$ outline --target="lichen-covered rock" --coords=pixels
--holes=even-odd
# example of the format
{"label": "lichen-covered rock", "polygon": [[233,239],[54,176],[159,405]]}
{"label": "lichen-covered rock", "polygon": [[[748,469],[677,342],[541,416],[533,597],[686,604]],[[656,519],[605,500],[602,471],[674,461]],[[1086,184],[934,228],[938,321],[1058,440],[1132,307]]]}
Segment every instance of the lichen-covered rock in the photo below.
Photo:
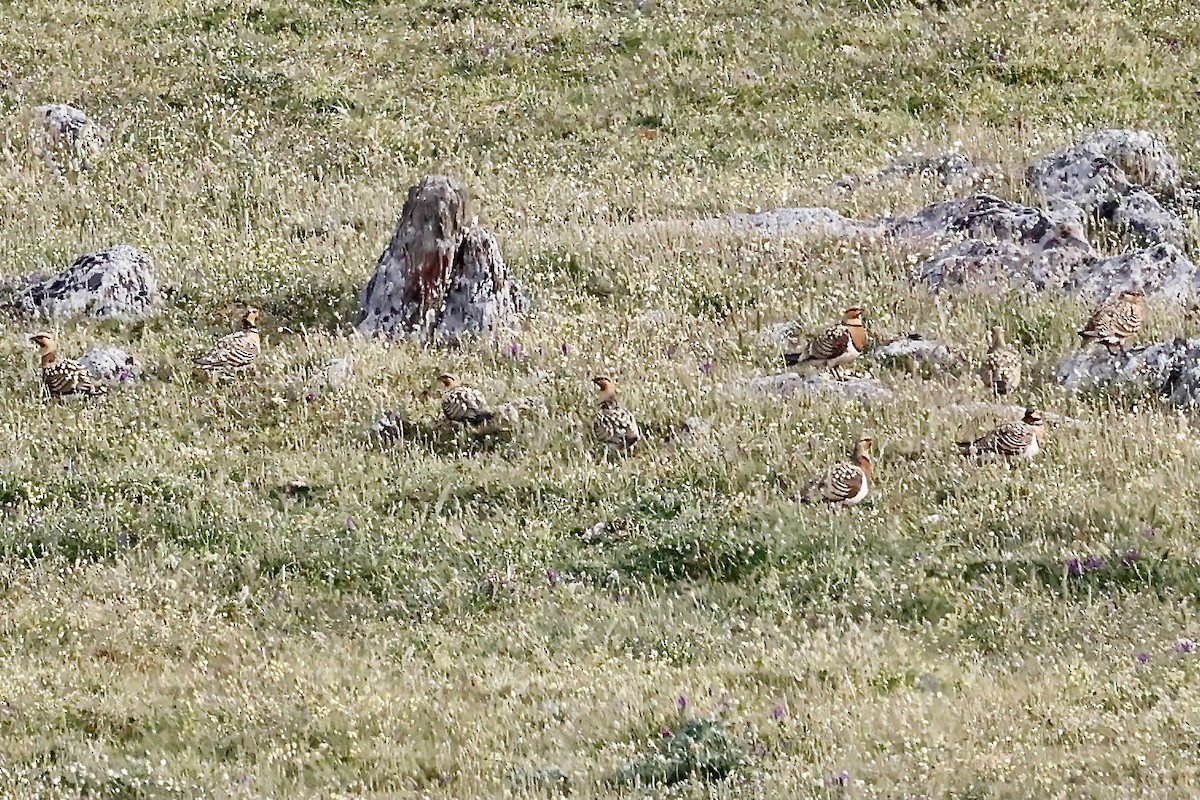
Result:
{"label": "lichen-covered rock", "polygon": [[963,286],[975,288],[1014,288],[1029,286],[1040,290],[1062,287],[1082,262],[1086,263],[1092,256],[1082,248],[1057,242],[1045,248],[1035,245],[1022,245],[1011,241],[969,239],[950,246],[923,262],[918,269],[917,277],[935,290]]}
{"label": "lichen-covered rock", "polygon": [[362,333],[390,337],[411,336],[423,342],[440,341],[454,342],[464,335],[491,337],[516,328],[518,315],[526,309],[525,297],[509,271],[491,234],[472,224],[468,197],[462,185],[450,177],[434,175],[411,187],[397,227],[360,299],[358,330]]}
{"label": "lichen-covered rock", "polygon": [[887,225],[889,233],[897,239],[924,239],[936,242],[954,241],[963,238],[1003,241],[1045,249],[1054,247],[1080,249],[1091,253],[1091,248],[1086,238],[1085,219],[1077,209],[1052,212],[1010,201],[988,194],[976,194],[971,196],[935,203],[909,216],[889,219]]}
{"label": "lichen-covered rock", "polygon": [[896,339],[874,348],[867,355],[868,359],[883,366],[895,369],[903,369],[913,372],[952,371],[962,368],[966,363],[965,357],[958,353],[953,352],[943,344],[925,338],[919,334],[911,334],[906,337]]}
{"label": "lichen-covered rock", "polygon": [[1168,299],[1181,303],[1190,304],[1200,297],[1200,277],[1194,264],[1176,246],[1169,244],[1160,244],[1145,249],[1108,258],[1094,260],[1078,267],[1064,288],[1083,297],[1093,304],[1101,302],[1119,290],[1136,287],[1142,289],[1148,298]]}
{"label": "lichen-covered rock", "polygon": [[92,164],[109,142],[109,132],[89,118],[83,111],[66,104],[47,104],[34,109],[37,123],[33,138],[35,151],[53,171],[59,172],[63,166],[79,169],[90,169]]}
{"label": "lichen-covered rock", "polygon": [[768,236],[815,237],[824,238],[849,238],[878,235],[883,231],[875,221],[850,219],[826,207],[783,208],[765,212],[729,214],[720,219],[736,227],[749,228]]}
{"label": "lichen-covered rock", "polygon": [[128,245],[117,246],[79,257],[66,271],[20,289],[12,302],[20,312],[30,316],[40,316],[53,320],[61,320],[81,316],[102,319],[110,318],[135,319],[143,317],[154,311],[164,303],[158,287],[158,280],[149,257],[141,251]]}
{"label": "lichen-covered rock", "polygon": [[[1061,360],[1056,369],[1056,378],[1070,393],[1105,388],[1136,393],[1164,391],[1168,389],[1178,368],[1190,356],[1194,366],[1200,347],[1200,341],[1178,339],[1168,342],[1131,349],[1121,355],[1113,355],[1103,348],[1095,347],[1078,348]],[[1199,395],[1193,382],[1190,389],[1184,390],[1184,394]]]}
{"label": "lichen-covered rock", "polygon": [[121,348],[113,347],[96,347],[84,354],[79,361],[92,375],[109,385],[128,385],[136,381],[140,369],[134,357]]}
{"label": "lichen-covered rock", "polygon": [[852,377],[845,380],[839,380],[823,372],[804,375],[794,372],[787,372],[778,374],[756,378],[750,381],[748,386],[752,391],[776,395],[783,397],[804,396],[815,396],[838,397],[867,404],[885,401],[891,398],[892,392],[878,380],[872,378]]}
{"label": "lichen-covered rock", "polygon": [[1129,243],[1168,243],[1183,246],[1183,227],[1180,219],[1164,208],[1150,192],[1173,193],[1180,183],[1177,164],[1160,139],[1147,131],[1109,130],[1097,133],[1076,146],[1044,156],[1028,168],[1026,181],[1044,195],[1048,206],[1057,210],[1075,206],[1109,225]]}
{"label": "lichen-covered rock", "polygon": [[834,185],[839,189],[848,190],[898,179],[917,178],[950,189],[957,189],[984,184],[995,176],[994,170],[977,165],[966,155],[955,150],[932,155],[916,155],[896,160],[875,172],[864,176],[845,176]]}

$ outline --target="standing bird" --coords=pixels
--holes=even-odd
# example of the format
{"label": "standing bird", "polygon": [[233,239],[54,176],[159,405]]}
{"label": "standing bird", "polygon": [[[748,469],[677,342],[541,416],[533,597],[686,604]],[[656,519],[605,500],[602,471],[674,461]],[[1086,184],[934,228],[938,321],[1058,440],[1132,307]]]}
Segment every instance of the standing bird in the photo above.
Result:
{"label": "standing bird", "polygon": [[841,366],[849,363],[858,357],[864,350],[866,338],[862,320],[862,308],[852,307],[845,310],[840,323],[828,328],[810,340],[806,349],[784,355],[785,364],[789,366],[813,365],[819,367],[830,367],[838,380],[845,380],[845,376],[841,371]]}
{"label": "standing bird", "polygon": [[1014,390],[1020,385],[1022,366],[1021,359],[1018,353],[1006,345],[1002,327],[996,325],[992,330],[990,346],[981,366],[979,374],[985,386],[995,394],[1002,395]]}
{"label": "standing bird", "polygon": [[242,329],[222,337],[205,353],[195,358],[193,362],[196,368],[206,373],[217,370],[238,370],[252,366],[261,353],[261,341],[257,326],[259,311],[255,308],[247,308],[242,315]]}
{"label": "standing bird", "polygon": [[106,394],[107,388],[101,381],[77,361],[59,357],[53,337],[46,332],[31,337],[31,342],[39,347],[41,373],[44,386],[52,397],[58,398],[76,395],[83,396],[100,396]]}
{"label": "standing bird", "polygon": [[641,437],[640,431],[634,415],[622,406],[616,398],[615,388],[611,379],[605,376],[598,376],[592,379],[599,391],[599,407],[593,422],[593,434],[611,449],[628,451],[634,447]]}
{"label": "standing bird", "polygon": [[1104,345],[1111,355],[1124,355],[1124,345],[1136,336],[1146,315],[1144,292],[1139,290],[1125,290],[1106,301],[1097,308],[1078,335],[1082,338],[1081,347],[1091,343]]}
{"label": "standing bird", "polygon": [[477,389],[459,384],[455,376],[445,372],[437,379],[444,389],[441,401],[441,408],[446,419],[454,423],[466,424],[478,426],[492,419],[494,415],[484,395]]}
{"label": "standing bird", "polygon": [[1045,430],[1043,415],[1033,407],[1027,407],[1022,420],[1006,422],[976,440],[958,442],[957,445],[963,455],[974,456],[981,459],[997,456],[1007,459],[1030,459],[1040,452]]}
{"label": "standing bird", "polygon": [[863,436],[856,442],[851,460],[833,465],[809,483],[802,493],[801,501],[805,503],[823,502],[831,504],[847,506],[855,505],[864,499],[869,490],[869,484],[873,477],[869,451],[873,442],[872,438]]}

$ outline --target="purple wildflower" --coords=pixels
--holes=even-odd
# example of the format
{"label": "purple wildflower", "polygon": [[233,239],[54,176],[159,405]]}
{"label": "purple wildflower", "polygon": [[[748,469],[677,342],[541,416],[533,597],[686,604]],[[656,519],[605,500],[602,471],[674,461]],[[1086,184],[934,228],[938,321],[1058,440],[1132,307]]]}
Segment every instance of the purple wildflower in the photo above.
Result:
{"label": "purple wildflower", "polygon": [[713,368],[712,362],[706,361],[701,364],[699,368],[701,372],[706,375],[710,374]]}
{"label": "purple wildflower", "polygon": [[1105,564],[1105,560],[1103,557],[1096,555],[1090,555],[1085,561],[1083,565],[1085,571],[1096,571],[1102,568]]}
{"label": "purple wildflower", "polygon": [[509,344],[505,349],[504,352],[507,357],[515,359],[521,359],[523,356],[523,350],[518,342],[514,341]]}
{"label": "purple wildflower", "polygon": [[568,344],[564,342],[560,344],[560,353],[564,356],[568,355]]}
{"label": "purple wildflower", "polygon": [[686,697],[681,695],[678,698],[676,702],[678,708],[680,712],[685,711],[688,705],[688,701]]}
{"label": "purple wildflower", "polygon": [[1181,638],[1176,645],[1176,650],[1181,653],[1190,653],[1195,647],[1193,641],[1187,638]]}
{"label": "purple wildflower", "polygon": [[669,738],[672,736],[672,732],[668,728],[664,727],[660,729],[660,738]]}
{"label": "purple wildflower", "polygon": [[317,394],[309,392],[305,398],[306,402],[311,403],[315,402],[318,398]]}
{"label": "purple wildflower", "polygon": [[134,380],[134,376],[131,370],[123,368],[118,374],[118,379],[120,383],[125,384],[132,383]]}
{"label": "purple wildflower", "polygon": [[774,720],[779,720],[783,719],[785,715],[785,711],[782,706],[776,705],[772,710],[771,715]]}
{"label": "purple wildflower", "polygon": [[1149,655],[1144,652],[1139,652],[1136,656],[1136,661],[1140,664],[1146,664],[1149,660]]}
{"label": "purple wildflower", "polygon": [[356,523],[354,517],[347,517],[345,521],[345,526],[347,530],[352,531],[356,529]]}
{"label": "purple wildflower", "polygon": [[557,586],[560,582],[560,576],[554,569],[547,569],[545,572],[546,579],[551,586]]}
{"label": "purple wildflower", "polygon": [[1121,557],[1121,565],[1125,567],[1129,567],[1141,560],[1141,556],[1140,551],[1136,549],[1131,549]]}
{"label": "purple wildflower", "polygon": [[827,781],[827,785],[834,786],[839,786],[843,787],[848,785],[850,780],[850,776],[848,772],[844,770],[830,777]]}
{"label": "purple wildflower", "polygon": [[1070,577],[1078,577],[1083,573],[1079,559],[1075,558],[1071,558],[1065,562],[1067,573]]}

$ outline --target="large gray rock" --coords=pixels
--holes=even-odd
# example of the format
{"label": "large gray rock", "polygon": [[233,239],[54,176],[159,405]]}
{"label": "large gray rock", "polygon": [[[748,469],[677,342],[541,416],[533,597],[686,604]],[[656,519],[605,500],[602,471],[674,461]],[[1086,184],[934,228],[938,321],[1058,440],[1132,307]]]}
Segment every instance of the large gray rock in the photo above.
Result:
{"label": "large gray rock", "polygon": [[1050,212],[984,194],[979,194],[933,204],[910,216],[889,220],[889,232],[896,238],[951,245],[922,263],[916,276],[936,289],[965,285],[1011,287],[1030,284],[1039,289],[1061,287],[1078,266],[1095,256],[1085,236],[1083,214],[1077,211]]}
{"label": "large gray rock", "polygon": [[44,159],[49,167],[57,173],[64,167],[76,169],[90,169],[92,163],[109,143],[109,132],[89,118],[85,112],[66,104],[46,104],[35,109],[37,124],[33,138],[35,152]]}
{"label": "large gray rock", "polygon": [[1065,287],[1069,292],[1080,295],[1094,304],[1101,302],[1119,290],[1134,287],[1142,288],[1147,297],[1170,300],[1189,305],[1200,296],[1200,277],[1194,264],[1176,246],[1169,244],[1159,244],[1149,248],[1104,259],[1097,259],[1079,266]]}
{"label": "large gray rock", "polygon": [[527,300],[505,264],[493,235],[472,223],[468,195],[456,179],[433,174],[410,188],[398,225],[360,299],[358,330],[362,333],[391,337],[410,336],[424,342],[454,342],[465,336],[493,337],[517,329],[518,317],[527,307]]}
{"label": "large gray rock", "polygon": [[63,272],[19,289],[13,303],[19,311],[29,316],[41,316],[55,321],[81,316],[102,319],[110,318],[137,319],[153,312],[164,303],[158,287],[158,280],[149,257],[141,251],[128,245],[119,245],[82,256]]}
{"label": "large gray rock", "polygon": [[868,360],[885,367],[923,373],[959,369],[965,366],[966,360],[962,354],[951,351],[946,345],[926,338],[919,334],[911,334],[908,336],[895,339],[872,349],[865,355]]}
{"label": "large gray rock", "polygon": [[1092,347],[1077,349],[1063,359],[1056,369],[1056,378],[1070,393],[1103,389],[1134,393],[1161,393],[1167,395],[1176,406],[1193,404],[1200,400],[1200,340],[1186,340],[1178,338],[1172,341],[1132,349],[1119,356],[1112,356],[1104,348]]}
{"label": "large gray rock", "polygon": [[1180,219],[1165,209],[1151,193],[1172,194],[1181,182],[1177,164],[1160,139],[1147,131],[1109,130],[1097,133],[1074,147],[1046,155],[1028,168],[1026,175],[1027,182],[1042,193],[1051,209],[1080,208],[1097,219],[1110,225],[1128,243],[1154,244],[1163,242],[1182,246],[1184,230]]}
{"label": "large gray rock", "polygon": [[936,184],[948,189],[960,189],[983,184],[997,176],[993,170],[977,165],[966,155],[957,151],[949,151],[933,155],[915,155],[905,158],[897,159],[874,173],[859,177],[849,176],[843,178],[834,185],[838,188],[848,190],[901,179],[917,179]]}

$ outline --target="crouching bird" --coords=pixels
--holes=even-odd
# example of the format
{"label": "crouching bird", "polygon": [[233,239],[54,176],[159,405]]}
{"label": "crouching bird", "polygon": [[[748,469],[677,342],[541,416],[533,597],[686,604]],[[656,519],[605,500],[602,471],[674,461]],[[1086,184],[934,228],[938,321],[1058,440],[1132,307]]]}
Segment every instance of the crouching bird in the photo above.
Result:
{"label": "crouching bird", "polygon": [[957,445],[962,455],[971,456],[984,460],[999,457],[1007,460],[1020,459],[1031,459],[1040,452],[1044,438],[1045,427],[1042,413],[1034,407],[1027,407],[1022,420],[1006,422],[978,439],[958,442]]}
{"label": "crouching bird", "polygon": [[1143,290],[1125,290],[1103,303],[1097,308],[1079,333],[1082,347],[1092,343],[1103,345],[1111,355],[1122,355],[1126,344],[1136,336],[1145,318],[1146,312]]}
{"label": "crouching bird", "polygon": [[206,352],[194,358],[193,363],[198,372],[205,374],[220,370],[241,370],[252,366],[261,353],[261,340],[257,325],[259,311],[255,308],[248,308],[243,312],[240,330],[222,337]]}
{"label": "crouching bird", "polygon": [[46,333],[41,333],[31,337],[31,342],[39,347],[41,377],[44,387],[51,397],[58,398],[73,396],[101,396],[107,393],[107,387],[78,361],[63,358],[58,355],[53,335]]}
{"label": "crouching bird", "polygon": [[801,495],[801,501],[805,503],[821,502],[838,505],[849,506],[854,505],[862,501],[868,493],[873,476],[870,455],[870,451],[873,441],[871,437],[863,436],[856,441],[851,461],[833,465],[815,478],[806,486]]}
{"label": "crouching bird", "polygon": [[443,389],[441,404],[442,411],[446,419],[453,423],[478,426],[492,419],[494,415],[484,395],[477,389],[459,384],[454,374],[444,373],[437,378]]}

